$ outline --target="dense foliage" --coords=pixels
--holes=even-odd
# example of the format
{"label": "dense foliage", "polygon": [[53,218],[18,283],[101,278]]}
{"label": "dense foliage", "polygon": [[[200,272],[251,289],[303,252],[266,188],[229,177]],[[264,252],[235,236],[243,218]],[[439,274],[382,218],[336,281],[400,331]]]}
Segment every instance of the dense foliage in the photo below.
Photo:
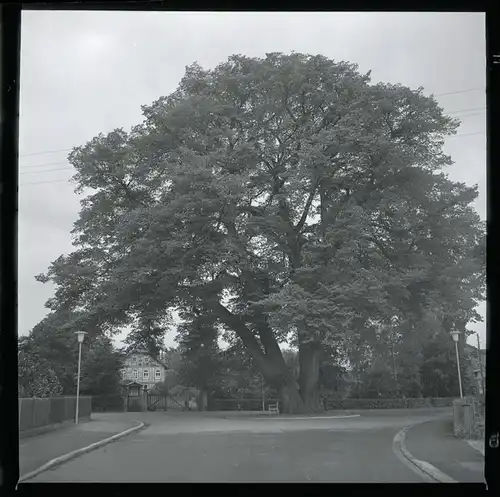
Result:
{"label": "dense foliage", "polygon": [[[174,308],[187,315],[186,335],[206,333],[211,344],[216,331],[232,343],[242,343],[268,385],[280,392],[285,411],[296,412],[320,409],[319,388],[321,358],[326,347],[344,351],[352,359],[383,326],[396,327],[401,347],[420,346],[434,333],[465,329],[468,322],[479,318],[474,309],[484,296],[484,224],[471,206],[478,188],[450,181],[442,169],[452,163],[442,150],[443,138],[455,132],[459,122],[445,116],[433,98],[399,84],[371,84],[369,74],[360,74],[355,65],[318,56],[272,53],[261,59],[235,55],[212,70],[190,65],[175,92],[143,108],[145,120],[128,133],[121,129],[96,137],[70,154],[79,191],[90,188],[73,231],[75,251],[56,260],[39,280],[56,284],[55,296],[46,305],[56,313],[74,312],[73,322],[82,329],[113,333],[125,325],[152,330],[164,329]],[[299,374],[295,379],[278,346],[285,342],[298,349]],[[416,392],[415,376],[410,370],[397,380]],[[210,324],[195,325],[200,318]],[[382,367],[379,378],[387,376]]]}
{"label": "dense foliage", "polygon": [[[22,385],[31,385],[33,381],[46,383],[50,377],[50,383],[59,386],[51,391],[54,395],[74,395],[76,391],[76,383],[78,360],[78,343],[71,326],[71,321],[66,321],[67,325],[62,325],[59,320],[54,314],[50,314],[35,327],[28,336],[20,338],[19,343],[20,356],[19,361],[19,378]],[[82,395],[105,396],[119,393],[120,369],[122,365],[122,356],[114,349],[110,339],[104,336],[89,334],[82,344],[82,354],[80,391]],[[22,392],[27,396],[33,388],[29,387]]]}
{"label": "dense foliage", "polygon": [[19,393],[21,397],[39,397],[44,398],[58,396],[62,395],[62,387],[53,369],[51,368],[49,363],[34,350],[28,350],[23,347],[19,354],[18,383],[20,389]]}

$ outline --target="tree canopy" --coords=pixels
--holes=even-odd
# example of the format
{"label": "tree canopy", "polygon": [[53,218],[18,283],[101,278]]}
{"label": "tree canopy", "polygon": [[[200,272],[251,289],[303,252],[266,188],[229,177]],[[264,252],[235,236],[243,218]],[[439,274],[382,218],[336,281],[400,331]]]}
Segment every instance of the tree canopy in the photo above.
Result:
{"label": "tree canopy", "polygon": [[[323,346],[348,348],[384,323],[397,319],[405,338],[428,333],[422,322],[433,322],[435,330],[465,329],[466,323],[479,318],[474,309],[484,295],[484,224],[471,206],[478,188],[451,181],[442,170],[453,162],[442,150],[444,137],[456,132],[458,121],[446,116],[433,98],[399,84],[371,83],[369,74],[361,74],[355,64],[333,61],[320,55],[270,53],[261,59],[235,55],[213,69],[190,65],[175,92],[143,107],[144,121],[127,132],[120,128],[73,149],[68,159],[77,171],[74,178],[80,191],[93,190],[84,200],[73,231],[75,251],[54,261],[40,281],[52,281],[56,286],[55,296],[46,304],[55,312],[72,313],[74,324],[104,333],[147,321],[149,329],[163,328],[174,308],[190,314],[194,308],[230,340],[240,340],[268,382],[279,391],[286,410],[293,412],[317,409],[320,357]],[[300,374],[297,382],[278,346],[284,342],[298,348]]]}
{"label": "tree canopy", "polygon": [[[44,396],[71,395],[76,394],[76,387],[78,348],[78,343],[71,326],[72,321],[66,316],[66,326],[61,323],[61,315],[52,313],[37,324],[28,336],[21,337],[19,341],[20,364],[19,371],[20,382],[24,389],[24,394],[29,396],[31,392],[42,391],[31,386],[40,383],[52,385]],[[84,395],[104,395],[117,394],[119,390],[120,375],[119,371],[122,366],[122,355],[115,350],[110,339],[106,336],[89,334],[84,341],[82,345],[81,378],[80,392]],[[32,396],[43,396],[38,394]]]}

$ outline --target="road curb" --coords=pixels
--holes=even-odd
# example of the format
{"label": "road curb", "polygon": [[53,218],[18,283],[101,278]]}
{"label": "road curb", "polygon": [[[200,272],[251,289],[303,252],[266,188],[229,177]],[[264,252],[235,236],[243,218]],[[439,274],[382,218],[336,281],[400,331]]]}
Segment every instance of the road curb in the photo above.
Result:
{"label": "road curb", "polygon": [[73,451],[53,459],[36,469],[20,477],[18,483],[23,483],[39,474],[55,467],[81,455],[113,442],[132,433],[136,432],[144,428],[146,424],[139,421],[137,425],[124,431],[84,447]]}
{"label": "road curb", "polygon": [[[317,416],[287,417],[279,415],[274,416],[268,415],[262,415],[258,417],[239,418],[237,419],[256,420],[272,420],[276,421],[289,420],[307,420],[314,419],[312,420],[323,419],[341,419],[359,417],[362,415],[358,414],[351,414],[349,415],[325,416]],[[225,419],[235,419],[230,417],[225,417]]]}
{"label": "road curb", "polygon": [[429,421],[431,420],[427,420],[422,422],[406,427],[397,433],[393,440],[393,450],[400,460],[403,462],[422,478],[428,482],[437,483],[458,483],[458,482],[428,462],[419,460],[412,455],[407,448],[406,443],[406,434],[411,428]]}
{"label": "road curb", "polygon": [[485,456],[484,441],[481,445],[481,442],[477,443],[479,442],[475,440],[466,440],[469,445],[474,449],[482,454],[483,458]]}

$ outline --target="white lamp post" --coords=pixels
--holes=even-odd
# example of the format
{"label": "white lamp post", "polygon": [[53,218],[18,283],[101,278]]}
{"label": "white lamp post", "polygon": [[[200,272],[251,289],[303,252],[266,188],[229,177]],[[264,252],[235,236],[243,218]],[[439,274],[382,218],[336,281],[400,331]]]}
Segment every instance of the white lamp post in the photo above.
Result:
{"label": "white lamp post", "polygon": [[457,366],[459,385],[460,393],[460,397],[463,398],[462,384],[460,368],[460,364],[458,347],[458,343],[460,332],[458,331],[453,331],[449,334],[451,334],[452,338],[455,343]]}
{"label": "white lamp post", "polygon": [[78,336],[77,337],[79,346],[78,361],[77,385],[76,407],[75,420],[75,424],[78,424],[79,420],[79,403],[80,381],[81,358],[81,353],[82,343],[87,332],[79,331],[74,333]]}

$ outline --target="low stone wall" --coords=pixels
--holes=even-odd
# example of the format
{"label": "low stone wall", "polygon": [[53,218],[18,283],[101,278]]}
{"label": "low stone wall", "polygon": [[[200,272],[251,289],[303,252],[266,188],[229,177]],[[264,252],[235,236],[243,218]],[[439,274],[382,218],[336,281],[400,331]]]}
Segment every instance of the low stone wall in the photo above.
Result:
{"label": "low stone wall", "polygon": [[[75,419],[76,411],[76,397],[70,396],[65,397],[41,398],[19,398],[19,432],[21,433],[56,425],[70,421]],[[79,400],[79,417],[81,420],[90,419],[91,413],[91,397],[87,396],[81,396]]]}

